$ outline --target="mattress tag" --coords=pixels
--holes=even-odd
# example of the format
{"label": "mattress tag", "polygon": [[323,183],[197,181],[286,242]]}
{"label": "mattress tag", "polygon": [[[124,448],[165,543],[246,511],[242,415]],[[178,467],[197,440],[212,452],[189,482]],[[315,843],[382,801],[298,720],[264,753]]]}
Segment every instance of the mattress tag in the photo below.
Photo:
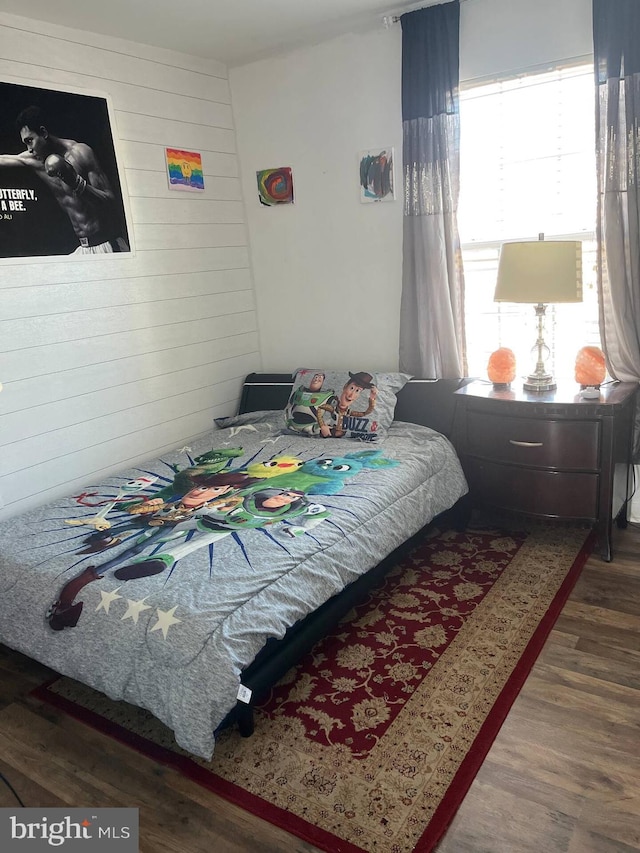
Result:
{"label": "mattress tag", "polygon": [[245,704],[249,704],[252,696],[252,691],[244,685],[240,684],[237,695],[237,699]]}

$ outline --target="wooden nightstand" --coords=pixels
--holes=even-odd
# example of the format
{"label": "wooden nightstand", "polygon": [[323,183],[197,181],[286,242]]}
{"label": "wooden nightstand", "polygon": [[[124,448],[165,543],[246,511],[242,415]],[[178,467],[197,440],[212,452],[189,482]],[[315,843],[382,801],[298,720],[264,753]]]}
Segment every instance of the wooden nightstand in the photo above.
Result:
{"label": "wooden nightstand", "polygon": [[599,400],[582,400],[576,385],[572,383],[550,392],[538,393],[525,392],[515,384],[508,390],[495,389],[491,383],[475,381],[456,391],[457,403],[452,440],[458,452],[469,484],[471,500],[475,505],[497,507],[540,517],[578,520],[592,523],[597,530],[602,558],[611,561],[613,520],[626,527],[632,455],[632,432],[635,397],[639,386],[634,383],[612,383],[602,387]]}

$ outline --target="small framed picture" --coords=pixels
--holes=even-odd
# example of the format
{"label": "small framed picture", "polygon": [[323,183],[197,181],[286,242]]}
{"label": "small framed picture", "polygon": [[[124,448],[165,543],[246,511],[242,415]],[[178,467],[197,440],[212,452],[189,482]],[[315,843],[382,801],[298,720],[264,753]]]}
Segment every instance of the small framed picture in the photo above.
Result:
{"label": "small framed picture", "polygon": [[387,148],[362,151],[359,156],[359,174],[361,202],[365,203],[385,201],[391,201],[395,200],[394,177],[394,151],[392,146]]}
{"label": "small framed picture", "polygon": [[200,153],[173,148],[165,148],[168,180],[170,189],[194,192],[204,192],[204,180],[202,162]]}
{"label": "small framed picture", "polygon": [[258,190],[258,197],[261,204],[267,206],[272,206],[286,204],[292,204],[294,199],[292,169],[291,167],[273,168],[256,171]]}

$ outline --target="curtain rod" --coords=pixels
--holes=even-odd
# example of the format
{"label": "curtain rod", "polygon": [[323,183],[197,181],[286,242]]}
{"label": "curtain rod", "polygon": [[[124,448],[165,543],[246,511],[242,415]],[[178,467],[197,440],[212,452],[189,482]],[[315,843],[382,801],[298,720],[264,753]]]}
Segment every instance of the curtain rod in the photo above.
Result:
{"label": "curtain rod", "polygon": [[[387,14],[382,17],[382,24],[385,29],[389,29],[394,25],[400,22],[401,14]],[[402,14],[409,13],[413,11],[417,11],[423,8],[429,8],[430,6],[441,5],[449,0],[442,0],[438,3],[431,3],[424,5],[416,5],[414,9],[410,7],[404,12]],[[459,0],[460,6],[470,1],[468,0]]]}

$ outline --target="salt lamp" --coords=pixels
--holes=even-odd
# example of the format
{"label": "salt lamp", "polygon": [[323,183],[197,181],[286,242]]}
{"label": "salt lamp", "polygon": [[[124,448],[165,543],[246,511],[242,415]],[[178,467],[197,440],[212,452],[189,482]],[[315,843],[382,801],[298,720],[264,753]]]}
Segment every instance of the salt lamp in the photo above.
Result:
{"label": "salt lamp", "polygon": [[575,381],[582,386],[599,387],[604,380],[606,373],[605,358],[603,353],[598,347],[592,346],[585,346],[578,351],[575,364]]}
{"label": "salt lamp", "polygon": [[492,353],[489,359],[487,369],[488,377],[493,384],[500,385],[509,385],[515,377],[516,373],[516,363],[515,356],[512,350],[505,347],[501,347]]}

